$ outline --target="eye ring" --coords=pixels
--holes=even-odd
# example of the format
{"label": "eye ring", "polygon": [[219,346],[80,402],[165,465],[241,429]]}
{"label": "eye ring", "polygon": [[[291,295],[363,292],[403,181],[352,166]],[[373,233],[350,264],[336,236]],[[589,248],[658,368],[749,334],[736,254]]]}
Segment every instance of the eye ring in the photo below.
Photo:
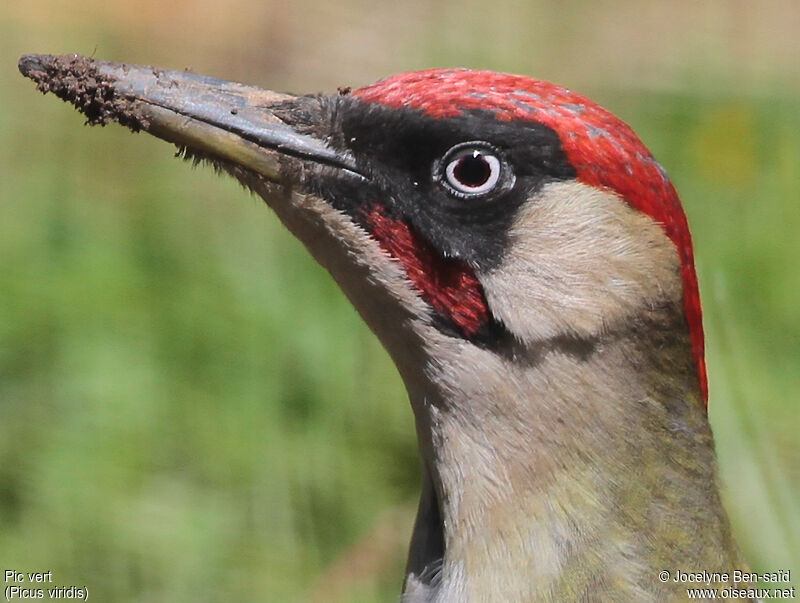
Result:
{"label": "eye ring", "polygon": [[439,182],[452,194],[460,198],[470,198],[487,196],[500,188],[508,188],[513,185],[514,177],[502,155],[490,144],[480,141],[472,141],[459,144],[449,149],[434,167]]}

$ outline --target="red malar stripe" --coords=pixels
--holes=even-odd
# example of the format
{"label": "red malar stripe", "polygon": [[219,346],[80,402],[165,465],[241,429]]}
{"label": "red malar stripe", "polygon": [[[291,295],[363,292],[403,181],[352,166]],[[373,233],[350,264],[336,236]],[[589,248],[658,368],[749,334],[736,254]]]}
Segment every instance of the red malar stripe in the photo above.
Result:
{"label": "red malar stripe", "polygon": [[382,206],[375,205],[366,214],[367,229],[385,251],[401,262],[409,279],[424,299],[468,337],[475,336],[489,321],[488,305],[481,285],[470,268],[459,260],[443,258],[424,240],[412,230],[406,222],[388,217]]}

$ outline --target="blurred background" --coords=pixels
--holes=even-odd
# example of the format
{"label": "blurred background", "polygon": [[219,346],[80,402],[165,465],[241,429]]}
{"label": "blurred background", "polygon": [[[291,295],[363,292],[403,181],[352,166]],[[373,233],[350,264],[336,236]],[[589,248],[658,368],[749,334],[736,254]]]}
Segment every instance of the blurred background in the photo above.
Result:
{"label": "blurred background", "polygon": [[276,601],[388,601],[397,598],[418,489],[417,453],[411,411],[393,365],[329,278],[281,227],[265,207],[229,179],[172,158],[173,148],[119,127],[84,129],[82,116],[53,97],[43,97],[16,72],[18,55],[30,52],[93,54],[100,58],[182,69],[293,92],[335,91],[338,86],[360,86],[395,72],[434,66],[468,66],[523,73],[562,84],[590,96],[630,123],[673,177],[692,225],[705,311],[713,422],[727,503],[741,546],[755,571],[800,571],[800,37],[800,4],[793,0],[556,1],[396,0],[330,2],[255,0],[199,1],[5,0],[0,24],[0,569],[53,572],[53,584],[87,586],[95,602]]}

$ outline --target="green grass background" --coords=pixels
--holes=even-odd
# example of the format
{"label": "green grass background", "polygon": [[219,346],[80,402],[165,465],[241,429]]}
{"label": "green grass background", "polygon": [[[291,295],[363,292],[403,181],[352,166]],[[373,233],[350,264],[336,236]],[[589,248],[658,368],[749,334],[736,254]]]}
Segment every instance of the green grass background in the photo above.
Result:
{"label": "green grass background", "polygon": [[[339,10],[315,11],[310,3],[234,2],[224,10],[206,3],[111,5],[89,2],[12,2],[0,19],[0,570],[53,571],[53,586],[88,586],[92,600],[113,602],[393,600],[398,589],[419,484],[412,416],[393,365],[332,282],[261,204],[232,181],[174,159],[167,144],[114,127],[86,129],[76,112],[52,97],[44,98],[15,71],[21,52],[78,52],[183,68],[300,92],[359,85],[398,70],[445,64],[487,67],[548,77],[588,93],[633,125],[675,180],[692,224],[705,311],[712,414],[727,502],[742,548],[757,571],[800,570],[800,105],[797,43],[778,44],[782,31],[764,33],[743,3],[709,3],[734,24],[730,30],[692,33],[708,47],[651,42],[641,25],[671,27],[645,13],[637,23],[632,3],[608,4],[611,17],[597,25],[592,2],[497,4],[487,18],[485,2],[453,2],[363,5],[343,2]],[[791,6],[768,23],[792,25],[798,14]],[[582,49],[588,20],[605,32]],[[696,3],[673,3],[675,13],[685,19]],[[779,2],[764,2],[764,11],[787,8]],[[704,13],[690,22],[710,25]]]}

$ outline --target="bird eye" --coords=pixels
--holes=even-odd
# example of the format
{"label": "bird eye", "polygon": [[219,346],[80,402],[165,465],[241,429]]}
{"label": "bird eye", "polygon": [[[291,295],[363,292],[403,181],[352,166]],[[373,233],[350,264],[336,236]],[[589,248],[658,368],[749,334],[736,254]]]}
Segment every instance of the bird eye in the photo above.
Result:
{"label": "bird eye", "polygon": [[503,180],[504,163],[496,151],[486,144],[473,142],[458,145],[450,149],[439,163],[440,178],[442,182],[450,191],[458,196],[480,196],[492,192]]}

